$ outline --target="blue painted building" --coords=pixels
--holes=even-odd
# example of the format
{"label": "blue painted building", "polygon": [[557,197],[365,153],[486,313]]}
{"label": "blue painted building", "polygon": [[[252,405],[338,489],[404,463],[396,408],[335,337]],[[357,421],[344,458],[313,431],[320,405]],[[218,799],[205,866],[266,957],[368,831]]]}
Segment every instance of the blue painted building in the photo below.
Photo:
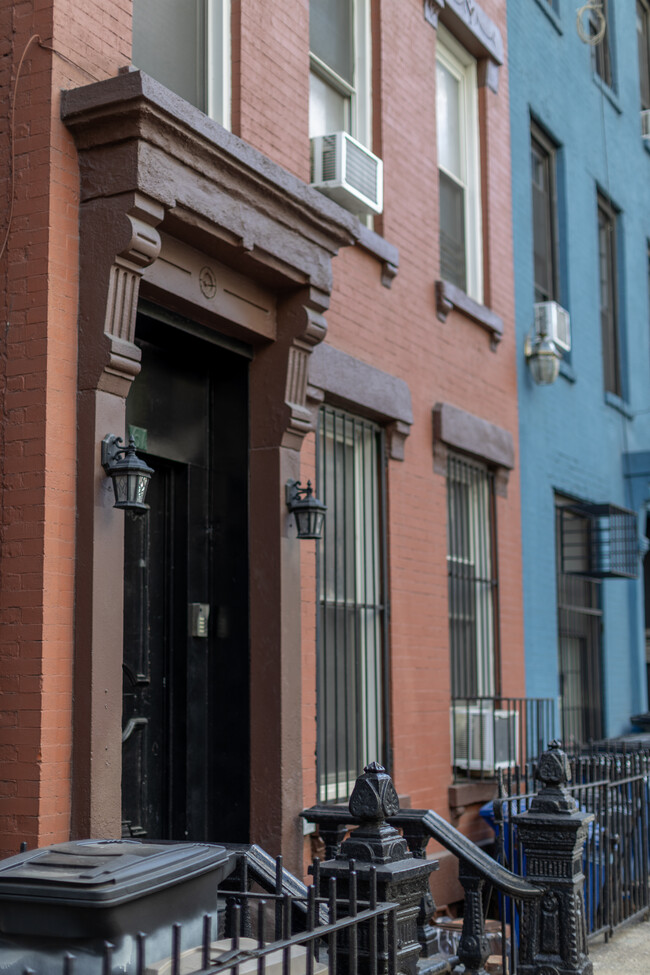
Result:
{"label": "blue painted building", "polygon": [[650,4],[647,0],[578,4],[564,0],[508,0],[508,18],[516,307],[519,394],[527,695],[559,698],[563,738],[576,742],[629,732],[632,715],[648,710],[643,555],[650,490],[650,133],[650,64]]}

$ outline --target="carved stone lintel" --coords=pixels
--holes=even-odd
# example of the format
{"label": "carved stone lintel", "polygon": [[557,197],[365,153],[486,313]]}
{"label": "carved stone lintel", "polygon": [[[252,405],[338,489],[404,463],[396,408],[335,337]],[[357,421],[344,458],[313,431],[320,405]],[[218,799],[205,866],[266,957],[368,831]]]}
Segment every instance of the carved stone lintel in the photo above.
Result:
{"label": "carved stone lintel", "polygon": [[445,7],[445,0],[424,0],[424,18],[431,26],[437,29],[440,10]]}
{"label": "carved stone lintel", "polygon": [[490,464],[495,471],[495,488],[498,495],[506,497],[509,474],[514,465],[514,441],[511,433],[503,428],[450,404],[438,403],[433,410],[433,439],[434,471],[446,477],[449,449],[475,455]]}
{"label": "carved stone lintel", "polygon": [[475,0],[424,0],[424,19],[436,29],[440,19],[477,60],[479,65],[478,80],[479,86],[486,85],[496,93],[498,89],[499,67],[504,62],[504,47],[502,35],[497,25]]}

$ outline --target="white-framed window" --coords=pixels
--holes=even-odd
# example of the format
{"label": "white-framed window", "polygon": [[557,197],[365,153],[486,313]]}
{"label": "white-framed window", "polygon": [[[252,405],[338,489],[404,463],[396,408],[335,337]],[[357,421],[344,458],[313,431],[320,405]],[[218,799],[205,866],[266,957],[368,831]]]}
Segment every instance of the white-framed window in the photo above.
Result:
{"label": "white-framed window", "polygon": [[231,81],[231,59],[230,0],[133,0],[133,64],[228,128],[230,127]]}
{"label": "white-framed window", "polygon": [[309,109],[310,137],[325,135],[345,130],[367,148],[372,149],[371,22],[369,0],[310,0],[310,105]]}
{"label": "white-framed window", "polygon": [[380,427],[366,419],[326,405],[320,410],[317,443],[317,467],[318,495],[327,505],[323,537],[318,547],[317,712],[318,801],[347,801],[358,775],[370,761],[385,762],[387,728],[385,686],[387,662],[387,637],[385,595],[385,539],[383,507],[383,435]]}
{"label": "white-framed window", "polygon": [[460,288],[476,301],[483,303],[482,241],[477,76],[475,59],[440,25],[437,40],[436,111],[439,182],[440,242],[440,276]]}

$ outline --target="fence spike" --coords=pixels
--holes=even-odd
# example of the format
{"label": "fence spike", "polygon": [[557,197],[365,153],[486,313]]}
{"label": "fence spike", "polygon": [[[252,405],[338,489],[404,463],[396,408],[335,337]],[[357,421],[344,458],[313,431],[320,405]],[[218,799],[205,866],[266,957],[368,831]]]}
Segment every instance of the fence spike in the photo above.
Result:
{"label": "fence spike", "polygon": [[145,967],[146,941],[146,934],[143,932],[138,932],[136,936],[136,975],[144,975]]}

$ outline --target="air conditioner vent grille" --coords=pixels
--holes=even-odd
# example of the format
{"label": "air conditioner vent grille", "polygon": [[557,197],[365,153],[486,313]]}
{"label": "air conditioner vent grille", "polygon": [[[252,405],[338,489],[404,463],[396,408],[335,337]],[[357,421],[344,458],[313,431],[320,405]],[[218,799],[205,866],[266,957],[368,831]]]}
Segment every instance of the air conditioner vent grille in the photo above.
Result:
{"label": "air conditioner vent grille", "polygon": [[323,137],[322,150],[322,181],[329,181],[336,180],[338,175],[337,170],[337,141],[335,135]]}
{"label": "air conditioner vent grille", "polygon": [[342,131],[311,138],[312,158],[311,185],[355,214],[381,213],[383,205],[383,169],[381,160],[346,132]]}
{"label": "air conditioner vent grille", "polygon": [[350,141],[348,141],[346,155],[346,168],[345,177],[347,182],[365,196],[370,199],[376,204],[378,200],[377,166],[376,161],[373,157]]}

